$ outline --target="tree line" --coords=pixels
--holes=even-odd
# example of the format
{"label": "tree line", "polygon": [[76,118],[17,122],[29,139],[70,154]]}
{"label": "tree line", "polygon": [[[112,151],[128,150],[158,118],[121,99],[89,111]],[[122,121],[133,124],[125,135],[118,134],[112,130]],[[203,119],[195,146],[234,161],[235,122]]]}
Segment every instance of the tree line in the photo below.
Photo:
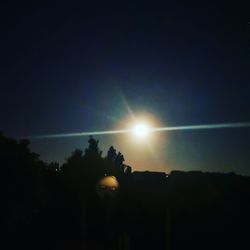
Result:
{"label": "tree line", "polygon": [[109,149],[106,156],[104,156],[98,145],[99,141],[90,136],[87,148],[83,151],[76,148],[61,166],[56,162],[46,163],[40,159],[38,154],[31,151],[29,146],[30,144],[29,140],[24,139],[19,141],[5,136],[1,133],[0,138],[1,186],[1,203],[2,227],[6,241],[10,245],[22,243],[31,248],[47,247],[49,242],[57,242],[56,248],[60,247],[65,248],[65,242],[60,246],[61,239],[70,239],[71,245],[74,238],[76,243],[81,240],[89,229],[86,229],[87,218],[83,219],[83,210],[93,210],[98,199],[96,192],[96,183],[104,176],[115,176],[120,184],[126,176],[130,175],[132,171],[131,167],[124,164],[124,156],[112,146]]}

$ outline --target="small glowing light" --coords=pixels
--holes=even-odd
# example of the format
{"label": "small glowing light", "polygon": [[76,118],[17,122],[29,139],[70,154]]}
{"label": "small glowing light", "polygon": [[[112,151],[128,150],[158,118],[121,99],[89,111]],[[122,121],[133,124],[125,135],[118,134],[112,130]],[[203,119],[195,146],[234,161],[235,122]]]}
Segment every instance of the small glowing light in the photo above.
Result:
{"label": "small glowing light", "polygon": [[148,135],[149,131],[149,127],[147,125],[143,124],[138,124],[134,127],[134,131],[133,129],[135,135],[138,137],[144,137]]}
{"label": "small glowing light", "polygon": [[100,179],[97,183],[96,190],[98,195],[102,198],[103,198],[106,196],[110,197],[114,197],[117,193],[119,188],[119,184],[118,181],[115,176],[111,176],[105,175],[104,177]]}

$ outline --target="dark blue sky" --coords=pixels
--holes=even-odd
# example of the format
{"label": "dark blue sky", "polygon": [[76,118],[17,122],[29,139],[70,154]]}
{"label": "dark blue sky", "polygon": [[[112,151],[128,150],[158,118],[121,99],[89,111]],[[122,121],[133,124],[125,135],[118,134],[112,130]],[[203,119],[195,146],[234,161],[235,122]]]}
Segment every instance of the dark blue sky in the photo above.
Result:
{"label": "dark blue sky", "polygon": [[[164,4],[138,2],[121,6],[116,5],[91,6],[84,3],[68,2],[28,3],[12,1],[1,7],[1,54],[0,129],[7,135],[16,136],[48,134],[113,129],[124,119],[129,116],[128,107],[135,113],[147,113],[156,118],[163,126],[177,125],[237,122],[250,121],[250,9],[246,0],[231,4],[227,1],[188,1],[180,2],[164,1]],[[154,153],[148,151],[141,145],[131,146],[123,136],[99,136],[101,147],[105,150],[112,144],[124,153],[126,161],[135,169],[144,169],[166,171],[173,169],[215,171],[235,171],[239,173],[250,174],[250,130],[245,128],[229,130],[180,132],[162,133],[152,146]],[[57,160],[61,162],[76,147],[85,148],[87,138],[71,138],[54,140],[32,141],[32,146],[46,161]]]}

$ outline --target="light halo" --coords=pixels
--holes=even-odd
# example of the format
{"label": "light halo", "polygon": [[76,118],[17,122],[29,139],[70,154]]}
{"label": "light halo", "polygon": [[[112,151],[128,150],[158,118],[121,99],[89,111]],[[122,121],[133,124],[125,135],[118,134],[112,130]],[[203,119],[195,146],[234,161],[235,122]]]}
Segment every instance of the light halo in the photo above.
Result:
{"label": "light halo", "polygon": [[144,123],[139,123],[135,125],[133,131],[134,135],[137,137],[144,138],[148,136],[150,130],[148,125]]}

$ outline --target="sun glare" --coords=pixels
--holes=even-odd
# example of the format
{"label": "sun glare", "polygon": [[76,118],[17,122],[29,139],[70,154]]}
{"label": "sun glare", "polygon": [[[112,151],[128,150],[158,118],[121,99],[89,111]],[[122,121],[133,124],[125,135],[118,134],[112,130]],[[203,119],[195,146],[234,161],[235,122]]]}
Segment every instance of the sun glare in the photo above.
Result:
{"label": "sun glare", "polygon": [[140,138],[146,137],[149,133],[149,127],[145,124],[138,124],[136,125],[135,126],[133,131],[134,133],[137,137],[142,137]]}

